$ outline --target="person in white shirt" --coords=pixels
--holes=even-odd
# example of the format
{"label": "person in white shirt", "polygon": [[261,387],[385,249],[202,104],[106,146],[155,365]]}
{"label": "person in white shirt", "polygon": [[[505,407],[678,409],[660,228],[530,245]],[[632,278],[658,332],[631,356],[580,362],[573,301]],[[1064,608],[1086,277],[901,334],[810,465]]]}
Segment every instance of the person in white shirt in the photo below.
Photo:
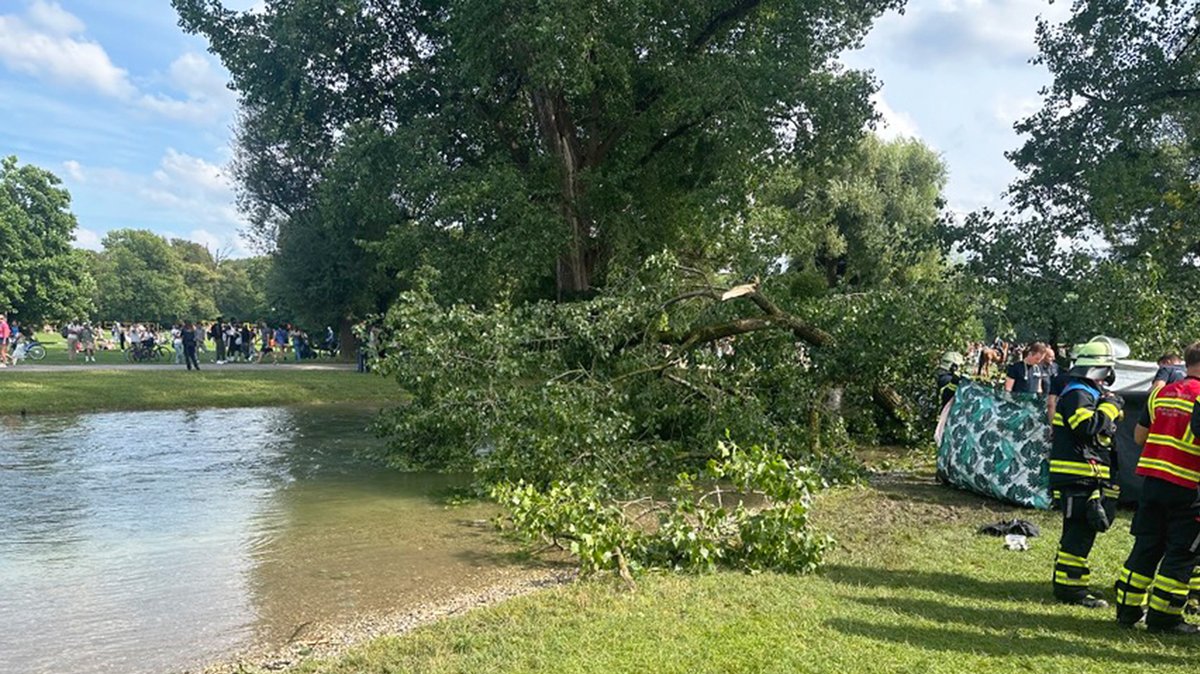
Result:
{"label": "person in white shirt", "polygon": [[182,331],[179,325],[177,324],[171,328],[172,342],[172,346],[174,350],[174,356],[175,364],[183,364],[183,350]]}

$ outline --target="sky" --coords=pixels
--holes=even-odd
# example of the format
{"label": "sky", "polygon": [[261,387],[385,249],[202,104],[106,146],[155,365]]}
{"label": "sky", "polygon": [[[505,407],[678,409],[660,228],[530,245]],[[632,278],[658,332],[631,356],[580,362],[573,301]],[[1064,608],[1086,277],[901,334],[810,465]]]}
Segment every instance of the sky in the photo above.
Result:
{"label": "sky", "polygon": [[[183,34],[168,0],[0,0],[0,156],[12,155],[55,172],[70,191],[79,225],[76,244],[97,250],[106,231],[142,227],[173,238],[188,238],[231,257],[254,253],[238,232],[243,226],[227,170],[237,98],[225,86],[229,76],[200,38]],[[850,67],[872,70],[883,86],[875,101],[884,121],[878,131],[886,137],[915,136],[942,154],[948,168],[947,202],[952,210],[962,213],[984,206],[1000,207],[1002,193],[1016,174],[1003,155],[1021,144],[1011,125],[1039,107],[1038,89],[1050,82],[1044,70],[1027,64],[1035,53],[1034,30],[1037,15],[1060,21],[1068,15],[1069,3],[1044,0],[910,0],[904,14],[891,13],[879,20],[861,48],[841,58]],[[245,9],[260,0],[224,0],[227,7]]]}

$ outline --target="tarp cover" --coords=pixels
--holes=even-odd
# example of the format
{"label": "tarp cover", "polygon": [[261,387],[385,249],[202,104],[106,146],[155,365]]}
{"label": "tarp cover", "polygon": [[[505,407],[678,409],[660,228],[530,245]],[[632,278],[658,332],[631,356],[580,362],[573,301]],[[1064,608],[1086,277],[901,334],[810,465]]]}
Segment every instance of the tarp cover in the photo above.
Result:
{"label": "tarp cover", "polygon": [[972,383],[961,384],[948,410],[938,452],[938,475],[945,481],[954,486],[1023,506],[1046,509],[1050,506],[1047,459],[1049,450],[1045,401],[1034,394],[1013,394]]}
{"label": "tarp cover", "polygon": [[[944,410],[938,436],[938,476],[951,485],[1015,504],[1044,509],[1049,507],[1048,457],[1049,449],[1045,399],[1032,394],[1013,394],[974,383],[964,383],[959,387],[952,403]],[[1125,417],[1120,423],[1115,441],[1118,451],[1118,478],[1122,502],[1137,502],[1142,480],[1133,473],[1141,450],[1133,441],[1133,429],[1146,403],[1147,392],[1157,368],[1155,363],[1127,360],[1118,362],[1113,389],[1125,398]]]}

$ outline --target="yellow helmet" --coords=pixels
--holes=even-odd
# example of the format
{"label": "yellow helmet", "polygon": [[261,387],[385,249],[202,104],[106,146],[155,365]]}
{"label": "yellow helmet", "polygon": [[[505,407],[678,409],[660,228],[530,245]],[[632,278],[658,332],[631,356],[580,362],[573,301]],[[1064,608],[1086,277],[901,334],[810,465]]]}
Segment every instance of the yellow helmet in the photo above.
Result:
{"label": "yellow helmet", "polygon": [[948,351],[943,353],[939,362],[939,368],[950,371],[962,367],[965,361],[963,356],[959,353],[952,351]]}
{"label": "yellow helmet", "polygon": [[1077,367],[1111,367],[1115,366],[1117,359],[1116,351],[1111,344],[1105,341],[1098,341],[1094,340],[1084,344],[1078,345],[1073,349],[1074,360]]}

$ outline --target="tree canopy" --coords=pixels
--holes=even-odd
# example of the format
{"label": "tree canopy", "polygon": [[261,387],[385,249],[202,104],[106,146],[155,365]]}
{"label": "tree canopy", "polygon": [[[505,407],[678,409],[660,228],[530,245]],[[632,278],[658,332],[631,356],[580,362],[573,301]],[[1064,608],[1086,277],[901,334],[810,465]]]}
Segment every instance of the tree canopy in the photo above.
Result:
{"label": "tree canopy", "polygon": [[93,283],[83,256],[71,246],[76,220],[70,209],[70,196],[57,176],[46,170],[29,164],[19,165],[16,156],[0,159],[0,310],[6,309],[13,314],[10,318],[32,325],[48,320],[58,320],[87,315]]}
{"label": "tree canopy", "polygon": [[[835,3],[812,0],[760,0],[672,2],[558,2],[386,0],[268,2],[263,12],[234,13],[213,0],[173,0],[186,30],[203,34],[231,72],[243,104],[238,174],[245,206],[262,235],[282,250],[310,239],[287,231],[335,219],[341,191],[322,191],[348,153],[360,158],[365,143],[387,158],[367,200],[339,230],[365,242],[394,237],[390,250],[409,245],[408,272],[425,263],[452,270],[469,263],[470,274],[446,275],[457,296],[496,297],[496,290],[528,296],[576,297],[603,283],[608,269],[636,262],[668,245],[702,246],[745,207],[749,179],[763,163],[787,156],[818,165],[852,147],[873,112],[867,98],[875,87],[868,75],[840,68],[834,57],[860,41],[876,15],[901,5],[899,0]],[[349,266],[366,268],[348,255]]]}

